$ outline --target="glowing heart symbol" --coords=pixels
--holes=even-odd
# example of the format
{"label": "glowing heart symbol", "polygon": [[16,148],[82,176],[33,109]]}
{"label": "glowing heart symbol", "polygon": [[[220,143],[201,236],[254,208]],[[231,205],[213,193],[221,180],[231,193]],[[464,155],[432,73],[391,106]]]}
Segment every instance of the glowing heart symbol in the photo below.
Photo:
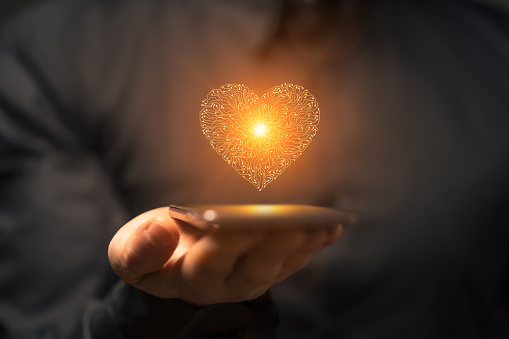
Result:
{"label": "glowing heart symbol", "polygon": [[214,149],[243,177],[260,190],[264,188],[277,177],[294,161],[301,155],[316,134],[319,121],[319,109],[315,97],[301,86],[290,84],[283,84],[272,88],[260,98],[253,92],[243,85],[237,84],[227,84],[211,91],[202,103],[203,108],[200,113],[201,128]]}

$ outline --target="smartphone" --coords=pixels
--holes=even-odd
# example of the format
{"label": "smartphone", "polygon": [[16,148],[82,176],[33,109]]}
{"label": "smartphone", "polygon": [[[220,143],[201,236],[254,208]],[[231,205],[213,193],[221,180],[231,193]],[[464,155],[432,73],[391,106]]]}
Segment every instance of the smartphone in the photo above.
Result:
{"label": "smartphone", "polygon": [[205,231],[216,230],[223,230],[243,228],[278,228],[297,227],[314,228],[329,227],[341,224],[344,226],[351,226],[355,221],[355,216],[350,213],[320,206],[283,204],[251,205],[236,205],[197,205],[185,206],[169,205],[170,216],[183,221]]}

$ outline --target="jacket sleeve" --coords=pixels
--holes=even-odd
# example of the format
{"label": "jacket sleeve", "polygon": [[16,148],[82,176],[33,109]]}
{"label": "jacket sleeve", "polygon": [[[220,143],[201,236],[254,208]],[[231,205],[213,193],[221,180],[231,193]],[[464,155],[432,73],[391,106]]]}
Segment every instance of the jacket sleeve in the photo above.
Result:
{"label": "jacket sleeve", "polygon": [[[73,60],[73,53],[81,53],[77,48],[63,48],[75,39],[61,20],[75,21],[65,8],[75,2],[54,2],[24,15],[3,33],[0,47],[0,338],[136,338],[140,337],[195,338],[211,333],[237,337],[241,332],[274,327],[276,317],[268,297],[249,303],[216,305],[200,308],[179,301],[156,298],[118,280],[111,270],[107,258],[107,246],[115,231],[135,214],[128,207],[129,197],[119,192],[112,173],[105,165],[96,142],[104,125],[91,122],[83,103],[77,74],[83,71]],[[259,337],[269,337],[266,332]]]}
{"label": "jacket sleeve", "polygon": [[106,251],[108,242],[115,231],[129,217],[123,204],[98,158],[75,129],[76,115],[66,100],[66,90],[72,87],[67,83],[65,64],[60,67],[52,60],[52,47],[41,48],[41,35],[48,33],[37,29],[45,15],[30,13],[3,33],[0,49],[0,270],[0,337],[12,338],[81,337],[82,322],[90,307],[105,306],[104,294],[116,280],[108,266]]}

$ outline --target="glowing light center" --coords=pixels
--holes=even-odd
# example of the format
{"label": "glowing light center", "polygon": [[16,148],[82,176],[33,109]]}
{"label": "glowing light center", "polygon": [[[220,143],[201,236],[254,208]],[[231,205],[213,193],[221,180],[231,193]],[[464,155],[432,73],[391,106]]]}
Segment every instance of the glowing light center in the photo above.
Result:
{"label": "glowing light center", "polygon": [[267,126],[262,123],[263,122],[260,122],[256,123],[253,129],[256,136],[260,137],[266,134],[267,132]]}

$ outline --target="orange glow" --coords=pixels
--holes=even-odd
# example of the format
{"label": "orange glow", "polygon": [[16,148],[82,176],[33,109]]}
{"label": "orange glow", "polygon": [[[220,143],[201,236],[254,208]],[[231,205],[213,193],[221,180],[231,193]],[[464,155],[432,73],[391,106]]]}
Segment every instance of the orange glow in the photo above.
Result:
{"label": "orange glow", "polygon": [[283,84],[272,88],[260,98],[252,91],[243,85],[237,84],[227,84],[211,91],[202,103],[203,108],[200,113],[200,121],[202,130],[216,152],[242,176],[260,190],[264,188],[278,176],[294,161],[298,158],[307,147],[316,133],[319,120],[319,110],[317,102],[313,95],[301,86],[289,84]]}
{"label": "orange glow", "polygon": [[259,122],[260,123],[256,123],[253,129],[256,136],[260,137],[266,134],[267,130],[267,128],[263,123]]}

